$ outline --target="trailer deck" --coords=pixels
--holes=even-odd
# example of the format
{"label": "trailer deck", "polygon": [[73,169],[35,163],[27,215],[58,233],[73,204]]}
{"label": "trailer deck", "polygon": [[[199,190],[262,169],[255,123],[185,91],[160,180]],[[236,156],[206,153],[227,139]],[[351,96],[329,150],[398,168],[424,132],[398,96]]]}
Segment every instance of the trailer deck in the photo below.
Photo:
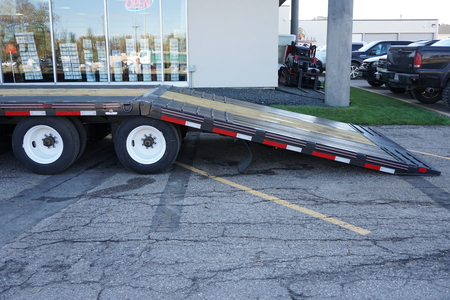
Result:
{"label": "trailer deck", "polygon": [[[95,95],[79,96],[68,95],[63,98],[39,95],[30,97],[20,96],[6,98],[0,102],[0,125],[5,124],[4,130],[16,125],[25,133],[33,131],[33,123],[24,121],[30,117],[35,117],[34,121],[37,126],[44,129],[42,137],[28,136],[28,151],[32,157],[40,155],[36,161],[24,154],[21,161],[35,172],[54,175],[53,166],[46,163],[47,155],[53,148],[41,142],[49,136],[61,136],[58,127],[64,125],[54,119],[64,119],[59,117],[64,117],[76,126],[68,129],[73,137],[64,141],[67,147],[80,147],[80,154],[72,153],[67,159],[55,154],[53,158],[62,161],[60,171],[71,165],[76,157],[80,156],[84,148],[77,145],[86,145],[86,135],[82,124],[94,126],[99,123],[110,124],[115,143],[116,152],[124,165],[131,169],[141,173],[156,172],[170,166],[177,154],[179,145],[179,138],[166,141],[175,148],[171,153],[172,159],[160,163],[164,165],[154,169],[151,164],[144,168],[147,158],[158,144],[152,136],[164,129],[153,128],[157,125],[127,122],[132,119],[143,118],[147,123],[151,119],[172,126],[167,122],[258,143],[392,174],[403,175],[439,175],[440,172],[385,136],[368,127],[344,123],[219,96],[171,86],[159,86],[138,97],[124,96],[120,97]],[[12,142],[17,152],[21,152],[23,147],[22,137],[18,132]],[[121,156],[131,154],[136,160],[130,158],[128,162]],[[52,119],[60,125],[46,124],[48,119]],[[134,126],[142,126],[142,131],[131,131]],[[164,135],[160,135],[158,140],[165,139]],[[158,150],[164,153],[165,147]],[[173,130],[169,128],[167,134]]]}
{"label": "trailer deck", "polygon": [[202,93],[191,90],[165,86],[161,86],[140,97],[138,100],[148,105],[141,106],[141,114],[166,121],[249,141],[272,146],[371,169],[392,174],[405,175],[439,175],[440,171],[435,169],[383,135],[370,128],[287,111],[211,94]]}

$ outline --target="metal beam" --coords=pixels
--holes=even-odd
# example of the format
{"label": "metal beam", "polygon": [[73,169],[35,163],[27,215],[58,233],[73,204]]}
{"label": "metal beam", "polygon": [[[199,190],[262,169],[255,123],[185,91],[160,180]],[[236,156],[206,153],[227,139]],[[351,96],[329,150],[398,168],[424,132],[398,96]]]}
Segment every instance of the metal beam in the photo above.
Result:
{"label": "metal beam", "polygon": [[291,29],[290,33],[295,35],[296,37],[296,41],[298,40],[299,16],[299,0],[292,0],[291,3]]}

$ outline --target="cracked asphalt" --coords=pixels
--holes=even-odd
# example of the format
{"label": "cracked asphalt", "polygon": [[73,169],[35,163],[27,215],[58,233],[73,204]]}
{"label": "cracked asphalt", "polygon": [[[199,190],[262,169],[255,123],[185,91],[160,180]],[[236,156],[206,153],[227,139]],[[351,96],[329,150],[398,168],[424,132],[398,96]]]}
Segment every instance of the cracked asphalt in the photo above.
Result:
{"label": "cracked asphalt", "polygon": [[[297,153],[250,143],[253,154],[252,165],[241,174],[236,167],[247,153],[245,145],[228,137],[196,132],[188,133],[177,161],[166,173],[154,175],[139,175],[128,171],[117,161],[110,138],[90,145],[79,161],[61,175],[46,176],[29,173],[15,159],[9,145],[0,144],[0,299],[295,299],[450,299],[450,187],[450,144],[448,126],[381,126],[375,128],[441,171],[442,176],[395,176]],[[367,230],[365,235],[295,209],[304,208]],[[292,206],[281,205],[271,198],[282,200]],[[249,189],[240,189],[226,182],[231,182]],[[198,172],[183,166],[193,166]]]}

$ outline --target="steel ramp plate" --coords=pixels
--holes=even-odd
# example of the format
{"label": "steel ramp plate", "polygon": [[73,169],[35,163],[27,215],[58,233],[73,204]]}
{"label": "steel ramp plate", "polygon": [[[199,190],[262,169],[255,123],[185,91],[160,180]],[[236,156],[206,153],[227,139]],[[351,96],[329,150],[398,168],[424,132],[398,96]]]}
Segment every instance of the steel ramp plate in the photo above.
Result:
{"label": "steel ramp plate", "polygon": [[167,86],[161,86],[138,98],[150,106],[147,113],[151,117],[158,118],[166,121],[237,138],[324,158],[359,166],[392,174],[407,175],[439,175],[440,172],[413,155],[390,139],[370,128],[287,111],[211,94],[207,94],[188,89],[184,89]]}

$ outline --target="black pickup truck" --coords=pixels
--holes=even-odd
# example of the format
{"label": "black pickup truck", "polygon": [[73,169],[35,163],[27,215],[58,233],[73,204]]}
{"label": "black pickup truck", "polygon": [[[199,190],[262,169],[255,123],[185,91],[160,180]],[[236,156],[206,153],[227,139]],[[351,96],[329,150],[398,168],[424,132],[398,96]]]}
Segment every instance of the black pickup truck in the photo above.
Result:
{"label": "black pickup truck", "polygon": [[365,59],[377,56],[385,55],[390,47],[394,45],[406,45],[411,43],[411,41],[398,41],[396,40],[392,41],[388,41],[382,40],[384,41],[373,41],[365,45],[356,51],[352,51],[351,62],[351,67],[350,78],[354,79],[358,78],[359,67]]}
{"label": "black pickup truck", "polygon": [[388,82],[392,88],[404,88],[417,100],[423,103],[430,104],[434,103],[442,99],[447,107],[450,109],[450,39],[445,39],[428,46],[392,46],[388,52],[386,69],[378,71],[384,81]]}

